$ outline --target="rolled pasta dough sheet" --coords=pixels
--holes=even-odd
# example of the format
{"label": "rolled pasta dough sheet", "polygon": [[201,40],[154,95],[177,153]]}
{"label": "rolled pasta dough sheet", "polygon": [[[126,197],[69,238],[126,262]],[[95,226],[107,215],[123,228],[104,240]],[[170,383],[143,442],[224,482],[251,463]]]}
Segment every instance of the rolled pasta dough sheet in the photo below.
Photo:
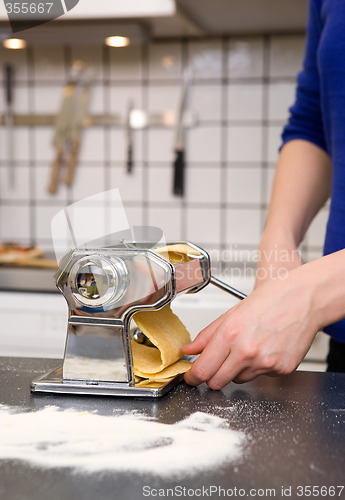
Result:
{"label": "rolled pasta dough sheet", "polygon": [[137,325],[140,329],[157,348],[138,343],[132,340],[131,344],[133,359],[134,374],[139,377],[157,381],[162,381],[175,376],[188,370],[191,364],[189,361],[179,359],[184,355],[180,348],[191,340],[189,333],[183,324],[179,319],[171,310],[170,305],[166,305],[163,309],[155,311],[145,311],[137,313],[134,318]]}
{"label": "rolled pasta dough sheet", "polygon": [[[140,377],[140,380],[135,385],[148,386],[148,383],[152,387],[159,383],[167,382],[179,374],[183,373],[189,369],[192,363],[186,360],[180,359],[183,355],[181,347],[191,341],[189,333],[184,325],[180,320],[172,311],[169,304],[162,309],[151,311],[143,311],[135,314],[134,320],[139,328],[147,337],[156,348],[138,343],[132,340],[131,344],[135,377]],[[192,255],[200,255],[198,251],[186,244],[176,244],[156,249],[158,253],[167,258],[174,264],[183,263],[193,258]]]}

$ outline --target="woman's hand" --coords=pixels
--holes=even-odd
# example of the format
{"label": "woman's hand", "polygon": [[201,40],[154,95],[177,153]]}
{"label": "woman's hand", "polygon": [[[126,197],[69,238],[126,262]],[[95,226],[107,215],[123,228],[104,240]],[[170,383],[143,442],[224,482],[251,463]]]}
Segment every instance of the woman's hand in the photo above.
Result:
{"label": "woman's hand", "polygon": [[190,369],[185,375],[185,382],[194,386],[206,381],[211,389],[220,389],[231,381],[240,383],[248,381],[263,373],[274,375],[288,374],[298,366],[310,347],[319,327],[314,308],[313,291],[308,282],[308,273],[299,273],[306,265],[289,273],[285,279],[277,279],[264,283],[245,299],[220,317],[201,332],[193,342],[184,346],[183,353],[189,355],[201,354]]}

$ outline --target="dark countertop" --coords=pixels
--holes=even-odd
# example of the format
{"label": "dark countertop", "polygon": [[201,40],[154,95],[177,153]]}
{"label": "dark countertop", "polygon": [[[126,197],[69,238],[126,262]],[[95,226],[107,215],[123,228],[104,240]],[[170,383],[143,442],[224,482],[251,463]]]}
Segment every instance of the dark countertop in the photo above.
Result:
{"label": "dark countertop", "polygon": [[[282,488],[292,487],[291,498],[307,498],[307,490],[298,495],[297,486],[316,486],[335,487],[345,485],[345,374],[298,372],[285,377],[274,378],[263,376],[252,382],[243,385],[229,384],[224,390],[217,392],[209,390],[205,384],[194,389],[182,383],[165,396],[154,400],[129,398],[34,394],[30,394],[30,384],[33,379],[61,364],[56,360],[13,358],[0,358],[0,404],[36,411],[50,404],[61,408],[94,411],[104,415],[113,414],[114,408],[126,411],[137,410],[164,423],[173,423],[199,410],[226,418],[232,429],[244,431],[248,437],[243,457],[229,466],[176,480],[130,474],[109,472],[78,475],[69,469],[43,469],[28,463],[10,460],[0,460],[0,498],[11,500],[70,500],[74,499],[133,500],[144,498],[143,486],[148,484],[152,488],[173,488],[177,485],[187,488],[209,488],[212,484],[231,491],[233,495],[243,488],[248,496],[249,489],[274,489],[275,498],[287,498],[289,492],[282,496]],[[333,497],[331,489],[325,498],[345,498],[345,487],[339,496],[339,489]],[[255,498],[268,498],[274,495],[260,490]],[[221,498],[214,494],[212,498]]]}

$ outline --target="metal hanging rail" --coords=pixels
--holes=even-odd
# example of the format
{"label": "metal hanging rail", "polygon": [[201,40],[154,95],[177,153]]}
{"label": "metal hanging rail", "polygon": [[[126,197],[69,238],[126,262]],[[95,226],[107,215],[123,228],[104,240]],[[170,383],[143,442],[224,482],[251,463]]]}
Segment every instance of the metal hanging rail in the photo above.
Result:
{"label": "metal hanging rail", "polygon": [[[132,109],[130,116],[130,126],[134,129],[142,129],[152,127],[159,127],[170,128],[175,127],[177,118],[175,111],[168,111],[160,113],[148,113],[139,109]],[[56,116],[52,114],[13,114],[13,126],[53,126],[55,122]],[[114,127],[125,127],[127,123],[125,116],[114,114],[99,114],[86,117],[83,124],[84,128],[91,127],[105,126]],[[191,128],[197,126],[197,116],[192,110],[186,110],[184,116],[183,123],[186,128]],[[6,126],[6,115],[0,115],[0,126]]]}

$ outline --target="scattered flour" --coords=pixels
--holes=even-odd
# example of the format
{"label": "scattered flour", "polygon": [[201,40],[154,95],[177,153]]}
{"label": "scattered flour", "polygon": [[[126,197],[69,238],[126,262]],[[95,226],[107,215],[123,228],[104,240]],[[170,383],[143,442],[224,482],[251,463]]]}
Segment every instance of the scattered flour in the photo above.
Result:
{"label": "scattered flour", "polygon": [[125,415],[104,416],[94,413],[63,410],[50,406],[38,411],[22,412],[0,405],[0,459],[16,459],[30,462],[45,468],[60,467],[69,467],[81,472],[94,472],[106,470],[156,474],[160,476],[187,475],[218,467],[224,463],[232,462],[241,457],[244,438],[242,433],[230,429],[225,419],[207,413],[197,412],[172,425],[156,422],[136,413],[129,413]]}

